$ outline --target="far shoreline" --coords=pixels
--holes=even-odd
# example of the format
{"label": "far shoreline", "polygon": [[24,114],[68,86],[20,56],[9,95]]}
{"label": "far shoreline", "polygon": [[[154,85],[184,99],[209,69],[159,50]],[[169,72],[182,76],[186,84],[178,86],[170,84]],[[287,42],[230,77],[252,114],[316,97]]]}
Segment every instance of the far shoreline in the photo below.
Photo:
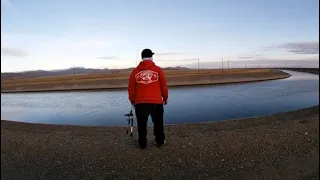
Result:
{"label": "far shoreline", "polygon": [[[263,81],[276,80],[283,79],[291,77],[291,75],[280,70],[272,70],[272,72],[259,73],[255,73],[243,75],[241,75],[245,77],[240,77],[234,76],[228,77],[229,74],[215,78],[212,77],[212,75],[204,75],[203,79],[198,78],[198,79],[191,75],[186,75],[183,80],[176,80],[175,77],[169,77],[171,78],[168,82],[168,87],[188,87],[210,85],[222,85],[227,84],[246,83]],[[54,88],[36,89],[30,89],[8,90],[1,90],[1,93],[5,94],[18,93],[26,93],[49,92],[69,92],[92,91],[110,91],[123,90],[127,89],[127,85],[128,84],[124,83],[119,85],[93,86],[89,87],[72,87],[60,88],[52,89]],[[259,77],[255,77],[255,75],[258,76]],[[194,78],[191,80],[189,79]]]}

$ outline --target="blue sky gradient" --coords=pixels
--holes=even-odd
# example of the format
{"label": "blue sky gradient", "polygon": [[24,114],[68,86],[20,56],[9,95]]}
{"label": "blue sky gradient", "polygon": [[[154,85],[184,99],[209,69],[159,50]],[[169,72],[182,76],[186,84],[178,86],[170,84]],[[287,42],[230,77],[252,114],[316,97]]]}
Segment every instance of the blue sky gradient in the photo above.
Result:
{"label": "blue sky gradient", "polygon": [[195,57],[207,62],[219,61],[223,58],[233,61],[248,59],[253,60],[319,60],[319,0],[313,0],[242,0],[183,0],[141,0],[137,1],[127,0],[96,0],[88,1],[80,0],[56,1],[42,0],[1,0],[1,72],[43,69],[47,70],[80,66],[95,68],[123,68],[135,66],[137,57],[137,46],[139,53],[144,48],[151,48],[155,53],[155,62],[161,66],[172,66],[184,64]]}

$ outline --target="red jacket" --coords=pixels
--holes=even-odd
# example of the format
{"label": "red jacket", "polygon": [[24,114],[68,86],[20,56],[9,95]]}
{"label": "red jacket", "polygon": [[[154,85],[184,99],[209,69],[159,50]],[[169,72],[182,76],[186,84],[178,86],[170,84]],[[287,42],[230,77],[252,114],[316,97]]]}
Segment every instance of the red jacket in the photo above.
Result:
{"label": "red jacket", "polygon": [[145,60],[140,62],[138,66],[133,70],[129,78],[128,88],[129,100],[134,102],[135,104],[144,103],[148,103],[161,104],[168,99],[168,92],[167,83],[163,72],[161,68],[155,65],[154,61],[149,60]]}

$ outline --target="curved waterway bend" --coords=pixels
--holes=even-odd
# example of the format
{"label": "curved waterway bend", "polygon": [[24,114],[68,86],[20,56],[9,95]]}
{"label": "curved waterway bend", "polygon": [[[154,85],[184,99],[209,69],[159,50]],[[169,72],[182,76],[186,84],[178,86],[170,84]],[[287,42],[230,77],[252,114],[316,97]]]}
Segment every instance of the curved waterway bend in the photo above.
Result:
{"label": "curved waterway bend", "polygon": [[[304,108],[319,104],[319,75],[299,72],[285,71],[293,75],[286,79],[267,81],[236,84],[213,85],[186,87],[173,87],[169,89],[169,103],[165,108],[165,124],[175,124],[214,121],[265,115]],[[126,90],[118,90],[116,91],[104,91],[60,92],[19,93],[7,94],[1,94],[1,120],[8,120],[36,123],[99,126],[126,126],[126,119],[123,115],[129,112],[130,108]],[[152,125],[151,118],[148,124]]]}

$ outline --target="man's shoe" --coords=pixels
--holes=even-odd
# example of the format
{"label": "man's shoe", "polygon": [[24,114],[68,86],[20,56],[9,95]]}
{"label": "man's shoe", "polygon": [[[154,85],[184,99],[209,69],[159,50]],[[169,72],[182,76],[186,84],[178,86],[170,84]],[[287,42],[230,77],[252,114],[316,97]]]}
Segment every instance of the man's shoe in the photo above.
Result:
{"label": "man's shoe", "polygon": [[146,149],[146,145],[140,145],[138,142],[137,145],[140,149]]}
{"label": "man's shoe", "polygon": [[162,144],[158,143],[157,142],[157,147],[161,147],[167,144],[167,140],[164,140]]}
{"label": "man's shoe", "polygon": [[139,147],[137,148],[144,149],[147,147],[147,141],[144,143],[139,143],[139,139],[137,139],[136,142],[138,144],[135,144]]}
{"label": "man's shoe", "polygon": [[137,146],[141,149],[146,149],[147,144],[141,144],[138,142],[137,141]]}

